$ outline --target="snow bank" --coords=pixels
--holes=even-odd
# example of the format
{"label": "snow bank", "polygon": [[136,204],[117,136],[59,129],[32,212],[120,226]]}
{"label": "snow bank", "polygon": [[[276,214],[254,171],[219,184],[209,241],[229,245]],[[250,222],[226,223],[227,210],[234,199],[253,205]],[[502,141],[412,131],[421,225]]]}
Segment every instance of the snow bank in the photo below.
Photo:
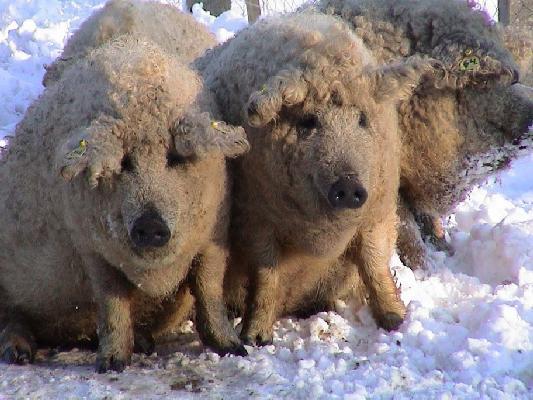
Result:
{"label": "snow bank", "polygon": [[42,91],[41,79],[44,74],[44,65],[49,63],[60,54],[67,36],[96,8],[103,5],[103,1],[82,2],[51,0],[0,0],[0,99],[0,138],[12,133],[16,124],[21,118],[31,101],[37,97]]}
{"label": "snow bank", "polygon": [[[376,327],[367,308],[355,310],[339,301],[337,313],[321,313],[307,320],[283,319],[276,324],[274,345],[250,350],[250,357],[220,357],[201,348],[189,322],[179,342],[159,346],[157,356],[135,356],[133,365],[122,374],[97,375],[93,371],[94,353],[75,350],[57,353],[45,350],[39,352],[36,365],[20,367],[0,364],[0,400],[15,398],[70,399],[194,398],[225,399],[355,399],[378,398],[413,399],[533,399],[533,178],[533,154],[515,162],[512,167],[484,186],[476,189],[446,222],[449,238],[456,250],[452,258],[436,251],[432,253],[433,268],[429,271],[413,273],[395,257],[391,262],[402,288],[402,298],[409,304],[407,319],[398,332],[388,333]],[[59,54],[66,38],[103,1],[93,0],[0,0],[0,108],[0,139],[11,133],[30,102],[40,94],[43,66]],[[196,5],[193,10],[194,17],[208,25],[222,42],[247,25],[241,2],[216,19]],[[180,7],[182,1],[166,1]]]}

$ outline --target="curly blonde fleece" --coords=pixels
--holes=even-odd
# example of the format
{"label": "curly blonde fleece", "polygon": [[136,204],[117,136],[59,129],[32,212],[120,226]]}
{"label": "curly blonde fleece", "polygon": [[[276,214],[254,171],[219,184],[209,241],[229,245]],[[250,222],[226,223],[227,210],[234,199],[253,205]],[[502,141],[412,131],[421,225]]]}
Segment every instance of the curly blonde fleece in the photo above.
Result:
{"label": "curly blonde fleece", "polygon": [[43,80],[44,87],[56,82],[63,70],[77,60],[84,57],[92,50],[120,36],[125,34],[156,43],[169,54],[172,54],[186,64],[190,63],[208,49],[216,44],[216,39],[203,24],[198,24],[191,15],[179,12],[175,6],[154,1],[122,0],[111,0],[106,3],[104,7],[91,15],[79,28],[66,44],[60,57],[47,67]]}
{"label": "curly blonde fleece", "polygon": [[[355,76],[361,75],[364,69],[374,67],[375,61],[362,43],[342,21],[328,19],[317,13],[291,15],[291,23],[287,23],[286,18],[279,16],[260,21],[253,26],[242,31],[234,39],[210,51],[196,62],[204,77],[206,84],[214,93],[220,108],[224,110],[225,116],[231,123],[243,122],[247,117],[246,107],[253,92],[269,91],[261,105],[261,114],[265,121],[272,120],[283,105],[303,104],[303,109],[311,109],[313,105],[327,102],[342,82],[347,83],[346,75]],[[344,91],[349,94],[352,90],[347,86]]]}

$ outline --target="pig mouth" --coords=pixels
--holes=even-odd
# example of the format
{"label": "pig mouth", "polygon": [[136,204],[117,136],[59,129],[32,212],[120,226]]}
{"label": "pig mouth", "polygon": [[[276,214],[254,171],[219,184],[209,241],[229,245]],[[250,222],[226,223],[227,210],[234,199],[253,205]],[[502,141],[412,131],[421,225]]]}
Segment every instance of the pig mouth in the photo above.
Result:
{"label": "pig mouth", "polygon": [[161,247],[138,247],[129,239],[129,245],[126,249],[125,257],[129,259],[130,265],[134,266],[139,271],[143,270],[147,271],[157,269],[163,269],[174,264],[173,260],[179,257],[179,252],[171,251],[178,246],[173,244],[172,245],[168,244]]}
{"label": "pig mouth", "polygon": [[151,260],[155,260],[164,259],[169,253],[168,248],[169,246],[157,249],[145,249],[137,247],[131,243],[130,248],[131,252],[141,261]]}

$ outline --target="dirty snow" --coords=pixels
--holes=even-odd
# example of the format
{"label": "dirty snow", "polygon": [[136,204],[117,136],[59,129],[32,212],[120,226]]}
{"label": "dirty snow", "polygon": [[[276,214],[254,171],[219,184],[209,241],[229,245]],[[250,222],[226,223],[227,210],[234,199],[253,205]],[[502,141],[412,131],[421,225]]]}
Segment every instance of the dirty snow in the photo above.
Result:
{"label": "dirty snow", "polygon": [[[409,305],[407,319],[398,332],[389,333],[377,328],[366,307],[357,311],[342,303],[338,303],[338,313],[321,313],[307,320],[283,319],[276,324],[274,345],[251,350],[248,357],[220,357],[201,348],[190,323],[186,325],[179,342],[159,346],[157,356],[135,356],[133,365],[121,374],[99,375],[93,372],[94,353],[76,350],[65,352],[40,350],[36,364],[22,367],[0,364],[0,398],[65,399],[197,398],[220,399],[365,399],[369,398],[426,399],[532,399],[533,393],[533,154],[515,162],[511,168],[475,190],[447,221],[449,239],[457,251],[452,258],[436,251],[432,253],[433,266],[430,271],[412,273],[396,257],[390,262],[402,285],[402,297]],[[42,91],[43,66],[58,56],[66,39],[92,11],[104,3],[97,0],[0,0],[0,147],[12,132],[28,106]],[[235,3],[231,10],[216,19],[195,5],[194,16],[209,27],[222,42],[246,25],[243,1]],[[182,1],[166,1],[181,8]]]}

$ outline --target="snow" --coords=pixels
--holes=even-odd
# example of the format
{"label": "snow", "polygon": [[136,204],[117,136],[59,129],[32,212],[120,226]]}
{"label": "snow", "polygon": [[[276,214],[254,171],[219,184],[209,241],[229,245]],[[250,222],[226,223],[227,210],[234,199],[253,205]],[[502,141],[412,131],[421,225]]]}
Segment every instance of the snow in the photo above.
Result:
{"label": "snow", "polygon": [[[35,365],[25,366],[0,365],[0,399],[22,398],[59,399],[205,398],[214,399],[355,399],[378,398],[413,399],[533,399],[533,178],[533,154],[513,162],[512,167],[474,190],[446,221],[447,233],[455,251],[453,257],[432,251],[432,267],[427,271],[412,272],[395,256],[390,262],[402,288],[402,298],[409,305],[406,321],[398,331],[389,333],[377,328],[367,307],[357,310],[339,301],[337,312],[320,313],[306,320],[284,319],[276,323],[274,345],[249,349],[249,357],[221,357],[201,347],[190,323],[186,324],[178,342],[159,345],[153,356],[135,355],[133,365],[123,373],[99,375],[93,372],[94,353],[77,350],[56,353],[50,350],[40,350]],[[58,56],[66,39],[92,11],[104,3],[98,0],[0,0],[0,147],[4,146],[27,107],[42,91],[43,66]],[[195,5],[193,15],[209,27],[222,42],[246,25],[243,1],[234,4],[231,10],[216,18]],[[182,8],[182,1],[166,1]]]}

